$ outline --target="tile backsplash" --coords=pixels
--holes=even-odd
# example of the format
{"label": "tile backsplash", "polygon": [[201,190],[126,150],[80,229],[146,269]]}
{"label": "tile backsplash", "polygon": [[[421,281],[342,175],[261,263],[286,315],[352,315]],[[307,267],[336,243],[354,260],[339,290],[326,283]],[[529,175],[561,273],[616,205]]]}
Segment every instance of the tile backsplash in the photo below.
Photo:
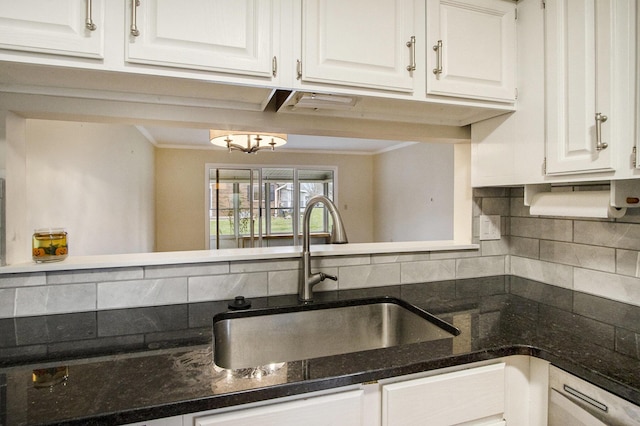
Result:
{"label": "tile backsplash", "polygon": [[[326,281],[317,286],[314,291],[347,290],[509,274],[640,306],[640,214],[630,208],[624,218],[613,220],[592,220],[531,217],[523,203],[523,188],[483,188],[474,190],[473,239],[481,245],[479,250],[360,255],[314,258],[314,267],[339,277],[338,282]],[[181,265],[149,266],[73,271],[12,274],[0,274],[0,318],[177,304],[208,301],[228,300],[238,295],[249,297],[277,296],[296,293],[300,259],[295,258],[272,261],[243,262],[239,261]],[[501,216],[501,240],[478,241],[480,214]]]}
{"label": "tile backsplash", "polygon": [[[104,269],[89,272],[81,271],[0,275],[0,318],[151,306],[232,299],[236,296],[255,297],[277,296],[297,293],[299,258],[274,261],[206,263],[187,266],[139,267]],[[460,278],[501,275],[505,274],[505,255],[481,257],[474,249],[475,257],[466,257],[464,252],[449,252],[389,255],[345,256],[314,259],[314,268],[321,267],[325,273],[336,274],[339,278],[338,282],[328,280],[315,287],[315,291],[344,290],[436,281]]]}
{"label": "tile backsplash", "polygon": [[[433,313],[462,329],[464,338],[454,340],[453,346],[466,351],[473,341],[502,341],[507,336],[513,342],[540,342],[540,338],[568,342],[574,349],[578,347],[599,352],[605,350],[640,360],[640,307],[634,306],[517,277],[501,275],[487,277],[325,292],[316,294],[318,301],[325,302],[365,297],[388,296],[400,298]],[[227,303],[219,301],[97,311],[44,316],[0,319],[0,363],[5,367],[23,363],[27,360],[35,362],[121,353],[211,344],[211,317],[227,310]],[[297,295],[252,298],[253,308],[296,304]],[[583,339],[586,332],[590,339]]]}
{"label": "tile backsplash", "polygon": [[[488,188],[474,190],[476,209],[486,214],[502,214],[508,216],[509,273],[518,276],[635,305],[640,305],[640,210],[629,208],[625,216],[619,219],[592,219],[537,217],[529,215],[529,208],[524,205],[524,190],[520,188]],[[492,212],[498,204],[502,206],[500,211]],[[488,206],[492,213],[484,212]]]}

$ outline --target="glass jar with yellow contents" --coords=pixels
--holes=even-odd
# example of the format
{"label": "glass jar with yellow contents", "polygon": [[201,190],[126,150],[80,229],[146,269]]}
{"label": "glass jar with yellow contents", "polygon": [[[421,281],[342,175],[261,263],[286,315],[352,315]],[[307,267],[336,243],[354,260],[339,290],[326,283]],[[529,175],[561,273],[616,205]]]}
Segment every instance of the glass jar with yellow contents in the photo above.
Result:
{"label": "glass jar with yellow contents", "polygon": [[68,254],[67,233],[64,228],[48,228],[44,229],[35,229],[32,240],[32,257],[35,262],[45,262],[60,261],[66,258]]}

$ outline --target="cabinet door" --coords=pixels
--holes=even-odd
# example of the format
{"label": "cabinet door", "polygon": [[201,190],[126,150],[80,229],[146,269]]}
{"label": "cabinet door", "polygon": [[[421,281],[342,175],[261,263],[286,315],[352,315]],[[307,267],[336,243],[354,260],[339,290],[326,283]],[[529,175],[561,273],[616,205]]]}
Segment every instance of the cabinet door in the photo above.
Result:
{"label": "cabinet door", "polygon": [[302,6],[302,54],[301,79],[306,82],[312,82],[334,84],[408,92],[413,90],[413,72],[407,69],[415,56],[414,51],[416,45],[406,45],[414,35],[414,17],[413,0],[304,0]]}
{"label": "cabinet door", "polygon": [[225,413],[211,415],[194,418],[194,426],[252,426],[256,425],[267,426],[285,426],[289,425],[322,426],[328,425],[359,426],[363,424],[363,406],[364,390],[354,390],[335,394],[314,397],[307,399],[280,403]]}
{"label": "cabinet door", "polygon": [[[611,144],[611,121],[621,117],[611,117],[613,91],[611,62],[612,36],[612,0],[547,0],[545,9],[546,83],[546,166],[547,174],[577,173],[587,171],[607,171],[612,169],[612,148],[598,145],[597,134],[600,127],[600,142]],[[596,122],[596,112],[611,118],[606,122]]]}
{"label": "cabinet door", "polygon": [[423,424],[436,425],[449,425],[463,423],[471,425],[476,421],[485,425],[502,425],[505,407],[505,364],[501,363],[423,378],[382,386],[382,426]]}
{"label": "cabinet door", "polygon": [[427,0],[427,93],[430,94],[513,102],[516,95],[516,37],[515,2],[502,0]]}
{"label": "cabinet door", "polygon": [[4,7],[0,8],[0,48],[7,49],[91,58],[103,58],[104,22],[104,0],[22,0],[13,2],[5,1]]}
{"label": "cabinet door", "polygon": [[[130,28],[127,46],[127,61],[183,68],[211,70],[231,73],[270,77],[272,73],[272,61],[274,53],[274,46],[272,26],[273,0],[191,0],[187,2],[176,0],[141,1],[134,12],[131,8],[136,0],[127,0],[128,29]],[[138,36],[134,35],[134,28],[138,30]]]}
{"label": "cabinet door", "polygon": [[127,426],[183,426],[182,416],[176,416],[174,417],[164,418],[140,422],[126,425]]}

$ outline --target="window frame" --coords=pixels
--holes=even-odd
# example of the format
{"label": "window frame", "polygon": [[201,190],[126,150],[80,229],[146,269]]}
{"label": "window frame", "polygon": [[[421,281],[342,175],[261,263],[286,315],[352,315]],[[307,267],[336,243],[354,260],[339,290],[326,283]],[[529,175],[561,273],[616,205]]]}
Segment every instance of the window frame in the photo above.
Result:
{"label": "window frame", "polygon": [[[293,169],[293,178],[292,185],[294,190],[292,212],[300,212],[300,183],[299,179],[300,171],[315,170],[332,171],[332,201],[338,205],[338,166],[334,165],[266,164],[205,163],[205,170],[205,249],[210,250],[216,250],[216,244],[212,244],[212,238],[216,239],[216,234],[211,232],[211,222],[210,213],[218,207],[213,205],[215,201],[215,191],[212,187],[211,171],[220,170],[247,170],[251,176],[257,172],[259,181],[252,184],[258,187],[260,205],[259,210],[263,210],[262,216],[258,215],[258,236],[250,236],[259,242],[258,247],[262,246],[262,236],[273,236],[279,234],[267,233],[270,228],[266,220],[262,223],[263,219],[267,217],[270,208],[266,208],[265,201],[265,193],[264,169]],[[292,215],[292,222],[293,246],[298,246],[302,244],[301,234],[302,230],[301,218]],[[328,231],[328,217],[324,217],[324,228]]]}

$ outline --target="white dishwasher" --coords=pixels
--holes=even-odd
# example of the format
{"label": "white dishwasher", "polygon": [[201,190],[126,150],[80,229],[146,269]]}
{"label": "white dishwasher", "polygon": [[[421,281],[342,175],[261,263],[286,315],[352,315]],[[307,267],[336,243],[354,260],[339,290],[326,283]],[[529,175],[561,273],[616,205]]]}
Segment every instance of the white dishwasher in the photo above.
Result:
{"label": "white dishwasher", "polygon": [[616,396],[594,385],[576,377],[554,366],[550,366],[548,426],[626,426],[640,425],[640,408],[634,404]]}

